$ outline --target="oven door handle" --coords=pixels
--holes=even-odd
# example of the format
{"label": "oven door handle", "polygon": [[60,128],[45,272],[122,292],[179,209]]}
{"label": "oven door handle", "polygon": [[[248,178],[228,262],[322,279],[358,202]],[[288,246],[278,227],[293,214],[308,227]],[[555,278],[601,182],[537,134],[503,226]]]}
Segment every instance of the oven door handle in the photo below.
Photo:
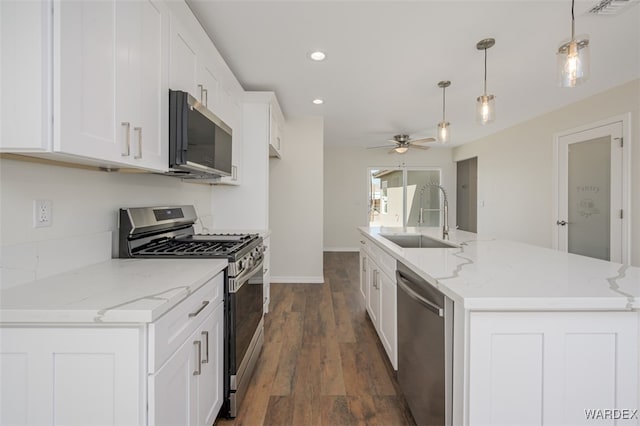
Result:
{"label": "oven door handle", "polygon": [[239,276],[234,279],[230,284],[229,292],[236,293],[255,273],[262,270],[264,260],[265,259],[261,258],[258,264],[249,271],[245,271]]}

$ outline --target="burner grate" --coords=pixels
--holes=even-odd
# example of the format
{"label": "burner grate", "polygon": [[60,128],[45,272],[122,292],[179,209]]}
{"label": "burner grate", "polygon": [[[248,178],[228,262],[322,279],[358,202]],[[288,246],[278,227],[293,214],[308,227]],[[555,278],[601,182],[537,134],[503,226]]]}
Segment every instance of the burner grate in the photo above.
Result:
{"label": "burner grate", "polygon": [[234,236],[196,235],[198,236],[192,236],[187,239],[164,239],[151,242],[135,250],[134,255],[139,256],[165,256],[169,255],[174,256],[225,256],[237,252],[243,247],[249,243],[250,239],[245,237],[241,238]]}

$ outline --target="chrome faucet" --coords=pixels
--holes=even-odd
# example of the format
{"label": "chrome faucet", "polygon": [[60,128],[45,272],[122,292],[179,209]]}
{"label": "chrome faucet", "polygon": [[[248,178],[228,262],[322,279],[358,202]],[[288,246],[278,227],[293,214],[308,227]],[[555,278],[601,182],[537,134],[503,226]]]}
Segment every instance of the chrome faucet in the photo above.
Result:
{"label": "chrome faucet", "polygon": [[421,188],[420,193],[420,202],[419,217],[418,224],[421,225],[424,223],[423,212],[424,210],[422,206],[423,204],[423,195],[425,190],[429,187],[438,187],[442,191],[443,197],[443,216],[442,239],[445,240],[449,240],[448,211],[448,200],[446,191],[442,185],[435,183],[427,183]]}

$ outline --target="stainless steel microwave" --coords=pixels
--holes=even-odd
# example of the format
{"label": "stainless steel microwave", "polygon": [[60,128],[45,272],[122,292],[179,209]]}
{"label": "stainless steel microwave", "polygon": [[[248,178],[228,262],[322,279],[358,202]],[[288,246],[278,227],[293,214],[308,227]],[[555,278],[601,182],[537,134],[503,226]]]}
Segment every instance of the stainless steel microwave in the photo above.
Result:
{"label": "stainless steel microwave", "polygon": [[210,111],[200,102],[187,92],[170,90],[169,95],[169,161],[170,175],[195,178],[208,178],[220,176],[230,176],[232,172],[232,129]]}

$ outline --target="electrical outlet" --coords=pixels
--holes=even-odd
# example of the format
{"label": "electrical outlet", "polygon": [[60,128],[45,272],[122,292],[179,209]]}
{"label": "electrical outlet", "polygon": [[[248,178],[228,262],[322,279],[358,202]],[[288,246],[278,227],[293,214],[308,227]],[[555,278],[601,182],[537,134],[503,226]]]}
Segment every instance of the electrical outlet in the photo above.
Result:
{"label": "electrical outlet", "polygon": [[52,224],[52,200],[34,200],[34,206],[33,225],[35,228],[42,227],[50,227]]}

